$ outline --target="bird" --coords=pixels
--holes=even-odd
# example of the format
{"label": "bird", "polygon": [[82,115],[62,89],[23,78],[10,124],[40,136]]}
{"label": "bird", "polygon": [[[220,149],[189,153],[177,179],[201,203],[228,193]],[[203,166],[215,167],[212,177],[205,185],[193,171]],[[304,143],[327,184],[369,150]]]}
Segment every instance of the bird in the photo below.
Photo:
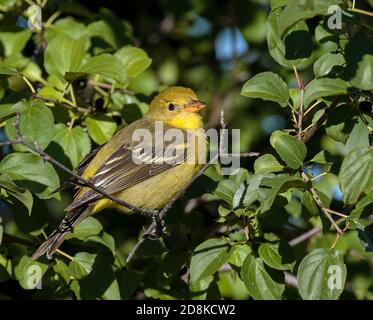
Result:
{"label": "bird", "polygon": [[[139,208],[154,210],[161,209],[179,192],[186,186],[201,169],[204,161],[200,157],[206,152],[205,148],[208,144],[200,111],[207,105],[199,100],[195,92],[189,88],[178,86],[172,86],[160,92],[150,103],[148,112],[140,119],[129,124],[119,131],[104,145],[94,150],[81,161],[75,172],[109,194]],[[72,204],[65,208],[66,214],[61,223],[37,249],[31,258],[35,260],[44,255],[51,258],[63,242],[67,234],[71,232],[82,220],[99,212],[108,207],[114,207],[127,214],[133,214],[131,210],[114,202],[87,186],[75,184],[77,189]],[[148,145],[133,139],[134,133],[146,129],[151,135],[151,144],[157,145],[160,139],[156,132],[156,127],[160,122],[163,126],[163,132],[173,128],[182,133],[182,141],[175,146],[185,152],[179,153],[175,152],[161,156],[155,154],[156,147],[151,148],[149,153],[144,151]],[[164,142],[163,151],[171,146],[172,142]],[[188,152],[194,156],[193,160],[185,161]],[[74,183],[74,178],[70,177],[67,183]]]}

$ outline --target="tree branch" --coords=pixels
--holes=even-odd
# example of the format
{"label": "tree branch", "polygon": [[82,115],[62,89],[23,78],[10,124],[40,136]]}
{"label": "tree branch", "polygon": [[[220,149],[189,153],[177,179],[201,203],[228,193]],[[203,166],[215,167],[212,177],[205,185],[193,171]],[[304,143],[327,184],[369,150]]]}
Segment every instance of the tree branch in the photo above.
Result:
{"label": "tree branch", "polygon": [[339,102],[339,97],[336,97],[334,101],[332,103],[328,108],[326,108],[324,113],[318,120],[305,134],[300,137],[300,142],[301,140],[304,144],[305,143],[322,127],[323,123],[327,120],[329,113],[337,107]]}
{"label": "tree branch", "polygon": [[67,173],[71,176],[75,178],[85,186],[91,188],[105,197],[116,203],[136,212],[148,217],[152,217],[158,214],[159,210],[150,210],[142,208],[137,207],[108,193],[104,190],[102,188],[98,187],[89,181],[68,168],[45,152],[37,143],[32,144],[25,139],[22,134],[19,127],[20,119],[20,115],[18,112],[16,115],[16,120],[14,124],[17,134],[17,139],[12,141],[7,141],[7,144],[21,144],[27,147],[41,156],[43,160],[51,163]]}
{"label": "tree branch", "polygon": [[94,108],[85,108],[77,106],[73,106],[66,103],[60,102],[53,99],[44,97],[37,95],[33,95],[34,98],[47,102],[50,102],[55,104],[55,105],[63,107],[72,111],[86,114],[90,114],[94,113]]}

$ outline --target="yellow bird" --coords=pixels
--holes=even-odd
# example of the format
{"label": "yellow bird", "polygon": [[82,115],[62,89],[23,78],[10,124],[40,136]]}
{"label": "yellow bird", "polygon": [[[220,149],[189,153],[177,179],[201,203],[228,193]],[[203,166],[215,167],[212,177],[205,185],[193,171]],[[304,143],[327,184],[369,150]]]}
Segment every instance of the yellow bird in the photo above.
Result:
{"label": "yellow bird", "polygon": [[[198,112],[206,105],[200,101],[192,89],[174,86],[164,90],[152,100],[147,114],[142,118],[132,123],[121,130],[108,142],[98,150],[95,150],[83,160],[75,171],[110,194],[137,207],[148,209],[159,209],[166,205],[198,172],[203,164],[199,164],[198,156],[193,157],[195,161],[185,161],[185,156],[190,151],[199,155],[198,147],[202,144],[205,148],[207,142],[203,127],[202,118]],[[85,218],[102,210],[107,207],[119,207],[118,205],[92,189],[88,187],[79,187],[73,201],[65,210],[67,214],[58,227],[35,252],[31,258],[36,259],[46,253],[51,256],[64,241],[66,235],[79,223]],[[174,164],[167,161],[166,156],[162,159],[156,158],[153,147],[151,156],[145,161],[139,163],[133,159],[133,152],[138,151],[139,141],[133,141],[133,133],[138,129],[147,129],[151,134],[153,144],[157,144],[156,125],[162,122],[164,132],[169,129],[180,129],[183,134],[183,143],[179,145],[184,151],[182,157],[176,157]],[[120,205],[121,210],[127,213],[132,213],[127,209]],[[201,139],[196,143],[189,143],[195,139]]]}

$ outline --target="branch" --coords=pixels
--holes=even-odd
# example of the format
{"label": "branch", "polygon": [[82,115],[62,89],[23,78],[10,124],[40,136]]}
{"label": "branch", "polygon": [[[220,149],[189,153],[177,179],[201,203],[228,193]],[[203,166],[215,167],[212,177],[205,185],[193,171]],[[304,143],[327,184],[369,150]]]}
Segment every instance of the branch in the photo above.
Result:
{"label": "branch", "polygon": [[111,90],[114,88],[116,90],[124,93],[130,95],[135,95],[135,93],[134,92],[124,88],[117,88],[113,87],[113,85],[107,83],[95,81],[96,80],[90,80],[88,81],[90,85],[99,87],[100,88]]}
{"label": "branch", "polygon": [[73,106],[66,103],[60,102],[53,99],[44,97],[37,95],[33,95],[34,98],[47,102],[49,102],[53,103],[57,106],[60,106],[70,110],[76,112],[87,114],[91,114],[94,112],[94,108],[85,108],[77,106]]}
{"label": "branch", "polygon": [[[337,212],[326,207],[320,199],[316,191],[312,186],[310,189],[311,195],[324,214],[331,223],[335,228],[337,230],[338,234],[343,235],[344,231],[341,230],[338,225],[331,216],[330,213],[335,213]],[[302,177],[305,182],[309,182],[310,180],[308,176],[303,172],[302,173]],[[343,215],[345,220],[348,216]],[[338,215],[342,216],[342,214],[338,213]]]}
{"label": "branch", "polygon": [[295,246],[318,234],[322,232],[322,228],[320,227],[315,227],[311,229],[295,238],[290,241],[289,240],[289,245],[294,247]]}
{"label": "branch", "polygon": [[33,144],[27,141],[23,136],[20,130],[19,124],[20,122],[20,115],[18,112],[16,115],[16,120],[14,124],[17,134],[17,139],[12,141],[7,141],[7,144],[21,144],[27,147],[41,156],[43,160],[51,163],[67,173],[71,176],[75,178],[85,186],[91,188],[105,197],[116,203],[136,212],[148,217],[152,217],[159,213],[157,210],[150,210],[142,208],[137,207],[108,193],[106,191],[90,182],[90,181],[82,177],[59,162],[52,157],[48,154],[39,146],[35,143]]}
{"label": "branch", "polygon": [[339,102],[339,97],[336,97],[334,101],[332,103],[328,108],[326,108],[324,113],[318,120],[305,134],[301,136],[300,141],[303,141],[301,142],[305,143],[321,128],[323,124],[327,119],[330,112],[336,108]]}

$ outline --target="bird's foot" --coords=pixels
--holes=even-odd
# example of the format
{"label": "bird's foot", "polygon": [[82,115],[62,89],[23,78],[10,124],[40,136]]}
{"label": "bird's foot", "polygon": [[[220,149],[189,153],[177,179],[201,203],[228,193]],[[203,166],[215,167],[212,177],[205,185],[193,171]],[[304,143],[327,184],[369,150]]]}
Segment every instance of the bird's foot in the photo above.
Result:
{"label": "bird's foot", "polygon": [[149,236],[149,238],[153,240],[158,239],[164,235],[166,234],[166,226],[164,220],[159,218],[158,216],[154,216],[153,219],[154,224],[155,222],[155,227],[153,231]]}

